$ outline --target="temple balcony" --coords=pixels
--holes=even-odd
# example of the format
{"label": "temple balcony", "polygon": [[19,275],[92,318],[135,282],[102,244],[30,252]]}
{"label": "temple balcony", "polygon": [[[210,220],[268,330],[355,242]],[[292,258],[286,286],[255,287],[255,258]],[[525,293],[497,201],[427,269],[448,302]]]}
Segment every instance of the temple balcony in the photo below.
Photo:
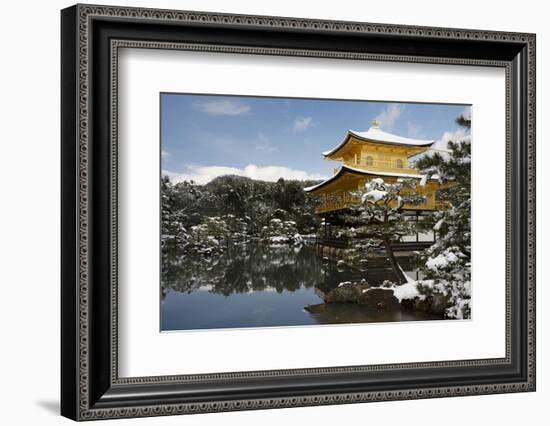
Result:
{"label": "temple balcony", "polygon": [[[373,171],[377,171],[397,173],[414,174],[420,174],[420,171],[412,165],[408,164],[402,160],[398,159],[390,160],[376,160],[375,159],[366,162],[362,162],[358,164],[353,161],[346,161],[345,164],[351,167],[358,169]],[[338,171],[339,167],[333,170],[335,175]]]}
{"label": "temple balcony", "polygon": [[[340,195],[334,195],[323,197],[319,206],[316,208],[315,213],[318,214],[326,213],[334,211],[343,210],[349,207],[360,203],[360,197],[352,195],[348,193],[344,193]],[[412,205],[405,204],[404,210],[430,211],[437,210],[443,210],[449,208],[449,204],[435,199],[434,194],[431,194],[427,199],[425,203]]]}
{"label": "temple balcony", "polygon": [[350,206],[350,205],[359,204],[360,200],[360,197],[352,195],[348,193],[345,193],[339,196],[335,196],[325,197],[315,211],[317,214],[329,212],[331,211],[342,210]]}

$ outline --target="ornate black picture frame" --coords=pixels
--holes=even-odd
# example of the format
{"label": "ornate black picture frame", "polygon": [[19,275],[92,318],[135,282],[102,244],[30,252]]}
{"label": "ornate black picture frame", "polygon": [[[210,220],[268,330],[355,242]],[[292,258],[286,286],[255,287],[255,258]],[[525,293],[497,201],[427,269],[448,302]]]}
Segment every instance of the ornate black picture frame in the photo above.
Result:
{"label": "ornate black picture frame", "polygon": [[[528,391],[535,391],[535,34],[299,19],[85,5],[76,5],[61,12],[62,86],[62,200],[61,367],[61,414],[75,420],[85,420],[377,401]],[[505,358],[419,363],[352,366],[329,366],[322,368],[172,376],[124,378],[118,377],[117,276],[117,52],[120,47],[190,50],[349,59],[501,67],[506,71],[506,153],[507,242],[506,265],[506,354]]]}

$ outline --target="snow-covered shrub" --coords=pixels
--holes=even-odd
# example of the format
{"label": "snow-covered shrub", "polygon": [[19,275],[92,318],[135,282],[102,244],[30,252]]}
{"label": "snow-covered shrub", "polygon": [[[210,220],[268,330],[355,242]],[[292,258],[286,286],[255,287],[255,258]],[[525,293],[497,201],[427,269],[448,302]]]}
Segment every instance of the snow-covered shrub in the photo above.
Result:
{"label": "snow-covered shrub", "polygon": [[192,246],[193,250],[205,254],[211,254],[219,251],[223,251],[226,246],[230,236],[230,232],[226,222],[223,218],[215,216],[217,217],[205,217],[201,224],[191,227],[190,234],[190,243]]}
{"label": "snow-covered shrub", "polygon": [[296,227],[296,222],[288,220],[284,221],[278,218],[274,218],[269,221],[269,225],[265,226],[262,230],[261,235],[261,239],[272,244],[301,244],[303,240]]}

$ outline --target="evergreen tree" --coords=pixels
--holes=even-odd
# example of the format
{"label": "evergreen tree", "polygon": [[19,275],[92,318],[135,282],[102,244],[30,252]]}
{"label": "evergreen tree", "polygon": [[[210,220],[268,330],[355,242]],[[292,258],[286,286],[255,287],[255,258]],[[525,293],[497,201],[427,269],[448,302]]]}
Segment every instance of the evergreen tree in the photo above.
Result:
{"label": "evergreen tree", "polygon": [[425,275],[425,279],[419,282],[418,288],[421,294],[428,295],[440,294],[448,300],[449,307],[446,312],[447,316],[453,318],[470,318],[471,293],[470,288],[471,280],[471,147],[469,131],[471,124],[470,116],[463,114],[456,119],[457,123],[466,131],[448,141],[448,154],[436,153],[432,156],[427,156],[417,161],[417,167],[429,177],[437,176],[442,183],[447,183],[447,188],[441,191],[448,208],[434,214],[432,225],[438,236],[436,243],[426,250],[423,271]]}
{"label": "evergreen tree", "polygon": [[354,226],[342,232],[349,237],[369,241],[368,247],[379,241],[384,248],[393,270],[398,280],[398,284],[406,283],[407,279],[397,261],[391,244],[404,236],[415,233],[417,225],[415,221],[407,220],[403,212],[405,204],[409,206],[423,203],[425,199],[415,191],[417,182],[413,179],[400,179],[393,183],[386,182],[381,178],[374,178],[367,182],[364,190],[353,195],[360,197],[360,203],[350,206],[350,214],[345,216],[345,221]]}
{"label": "evergreen tree", "polygon": [[[161,182],[162,212],[162,242],[194,250],[197,240],[202,243],[208,234],[219,242],[244,242],[251,238],[265,238],[265,229],[272,228],[272,219],[279,219],[288,225],[279,236],[288,236],[292,229],[292,243],[297,240],[296,234],[313,234],[317,228],[319,221],[314,214],[318,201],[305,195],[303,188],[318,183],[317,181],[301,181],[280,179],[276,182],[267,182],[234,175],[224,175],[216,178],[204,185],[199,185],[191,181],[186,181],[173,184],[165,175]],[[227,229],[228,236],[221,237],[221,228]],[[210,235],[207,230],[213,230]],[[277,236],[273,233],[269,236]]]}
{"label": "evergreen tree", "polygon": [[162,244],[177,245],[186,245],[188,236],[184,218],[186,216],[185,209],[180,208],[178,200],[179,192],[166,176],[161,179],[161,196],[162,200],[161,205],[161,238]]}

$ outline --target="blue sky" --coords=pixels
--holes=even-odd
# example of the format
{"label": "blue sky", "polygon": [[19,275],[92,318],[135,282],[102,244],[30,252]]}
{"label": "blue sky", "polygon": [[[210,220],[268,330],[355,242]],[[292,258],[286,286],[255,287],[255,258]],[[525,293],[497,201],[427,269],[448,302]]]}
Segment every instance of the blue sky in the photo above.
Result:
{"label": "blue sky", "polygon": [[379,119],[381,130],[412,138],[437,140],[439,146],[444,147],[448,139],[464,131],[455,122],[456,117],[469,108],[463,105],[425,104],[384,102],[230,96],[173,94],[162,93],[161,98],[161,133],[162,171],[174,181],[194,179],[198,183],[205,183],[219,175],[228,174],[238,174],[258,179],[274,181],[281,177],[288,179],[318,179],[330,176],[339,163],[325,160],[321,153],[339,144],[345,136],[348,129],[365,132],[370,126],[374,118]]}

